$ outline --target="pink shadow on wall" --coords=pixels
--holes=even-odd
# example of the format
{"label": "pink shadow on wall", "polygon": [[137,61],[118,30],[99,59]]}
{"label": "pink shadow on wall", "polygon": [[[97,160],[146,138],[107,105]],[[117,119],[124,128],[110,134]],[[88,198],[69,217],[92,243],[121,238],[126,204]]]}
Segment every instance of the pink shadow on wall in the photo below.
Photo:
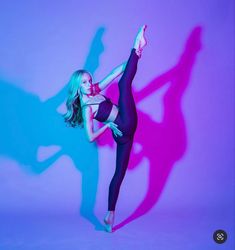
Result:
{"label": "pink shadow on wall", "polygon": [[[145,214],[152,209],[160,197],[174,164],[182,158],[186,151],[187,145],[187,133],[183,114],[181,108],[181,103],[183,95],[190,81],[190,77],[197,53],[201,50],[201,35],[202,27],[198,26],[193,29],[186,43],[185,48],[177,64],[170,70],[154,79],[141,90],[137,92],[138,91],[132,90],[137,104],[168,83],[169,87],[166,92],[163,99],[164,111],[162,122],[156,122],[147,114],[138,109],[138,126],[135,136],[134,143],[141,144],[142,150],[135,154],[133,149],[131,155],[128,169],[133,170],[137,167],[144,157],[149,160],[149,171],[147,192],[144,198],[134,212],[119,224],[113,228],[116,230]],[[98,146],[104,146],[108,145],[114,148],[114,142],[110,130],[98,139]],[[118,97],[118,92],[117,83],[109,87],[106,93],[112,99],[114,103],[117,103]]]}

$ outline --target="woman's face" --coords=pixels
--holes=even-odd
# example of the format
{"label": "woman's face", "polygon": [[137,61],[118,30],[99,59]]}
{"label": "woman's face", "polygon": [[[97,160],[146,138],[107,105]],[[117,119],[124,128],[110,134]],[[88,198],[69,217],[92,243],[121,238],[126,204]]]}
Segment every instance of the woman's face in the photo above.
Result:
{"label": "woman's face", "polygon": [[80,89],[81,93],[87,95],[93,94],[92,93],[92,79],[90,74],[86,73],[84,73],[81,78]]}

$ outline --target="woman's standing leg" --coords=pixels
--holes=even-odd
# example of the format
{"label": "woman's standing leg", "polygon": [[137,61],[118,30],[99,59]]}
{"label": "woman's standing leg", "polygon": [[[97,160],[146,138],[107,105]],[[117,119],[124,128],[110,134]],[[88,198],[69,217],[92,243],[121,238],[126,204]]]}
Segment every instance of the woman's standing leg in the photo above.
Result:
{"label": "woman's standing leg", "polygon": [[129,161],[129,158],[131,150],[133,143],[133,139],[132,137],[129,141],[123,144],[117,144],[116,167],[116,169],[113,177],[110,184],[109,189],[108,206],[108,210],[110,211],[114,211],[116,206],[117,199],[119,194],[120,187],[125,175]]}

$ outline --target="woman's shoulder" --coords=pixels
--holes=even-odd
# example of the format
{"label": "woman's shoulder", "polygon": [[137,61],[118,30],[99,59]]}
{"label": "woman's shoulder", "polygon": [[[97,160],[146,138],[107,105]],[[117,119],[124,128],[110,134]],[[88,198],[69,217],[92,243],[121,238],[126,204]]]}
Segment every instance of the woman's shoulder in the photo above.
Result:
{"label": "woman's shoulder", "polygon": [[92,91],[93,95],[99,94],[101,91],[100,87],[99,86],[99,82],[92,84]]}

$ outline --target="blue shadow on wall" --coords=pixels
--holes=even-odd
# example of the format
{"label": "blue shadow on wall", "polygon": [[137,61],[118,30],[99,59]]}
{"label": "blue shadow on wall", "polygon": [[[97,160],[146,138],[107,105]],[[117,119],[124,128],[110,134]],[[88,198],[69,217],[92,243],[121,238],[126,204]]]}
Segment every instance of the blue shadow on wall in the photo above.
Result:
{"label": "blue shadow on wall", "polygon": [[[30,174],[41,174],[51,166],[57,159],[63,155],[69,156],[73,161],[75,166],[81,174],[82,186],[82,197],[80,210],[80,214],[91,222],[97,230],[103,230],[103,227],[94,214],[94,210],[96,198],[98,179],[99,175],[98,168],[98,153],[96,144],[88,142],[83,129],[75,129],[66,127],[62,117],[56,110],[62,104],[66,97],[67,93],[67,86],[64,87],[58,94],[44,102],[43,102],[35,95],[28,93],[8,82],[0,80],[0,91],[1,95],[0,102],[1,107],[0,114],[1,119],[0,126],[0,155],[8,157],[18,162],[24,171]],[[93,74],[99,65],[99,58],[104,49],[102,42],[102,37],[105,31],[104,27],[100,27],[96,33],[90,47],[90,51],[85,64],[85,68]],[[50,146],[52,145],[60,145],[60,150],[50,157],[43,161],[38,161],[37,156],[39,146]]]}

